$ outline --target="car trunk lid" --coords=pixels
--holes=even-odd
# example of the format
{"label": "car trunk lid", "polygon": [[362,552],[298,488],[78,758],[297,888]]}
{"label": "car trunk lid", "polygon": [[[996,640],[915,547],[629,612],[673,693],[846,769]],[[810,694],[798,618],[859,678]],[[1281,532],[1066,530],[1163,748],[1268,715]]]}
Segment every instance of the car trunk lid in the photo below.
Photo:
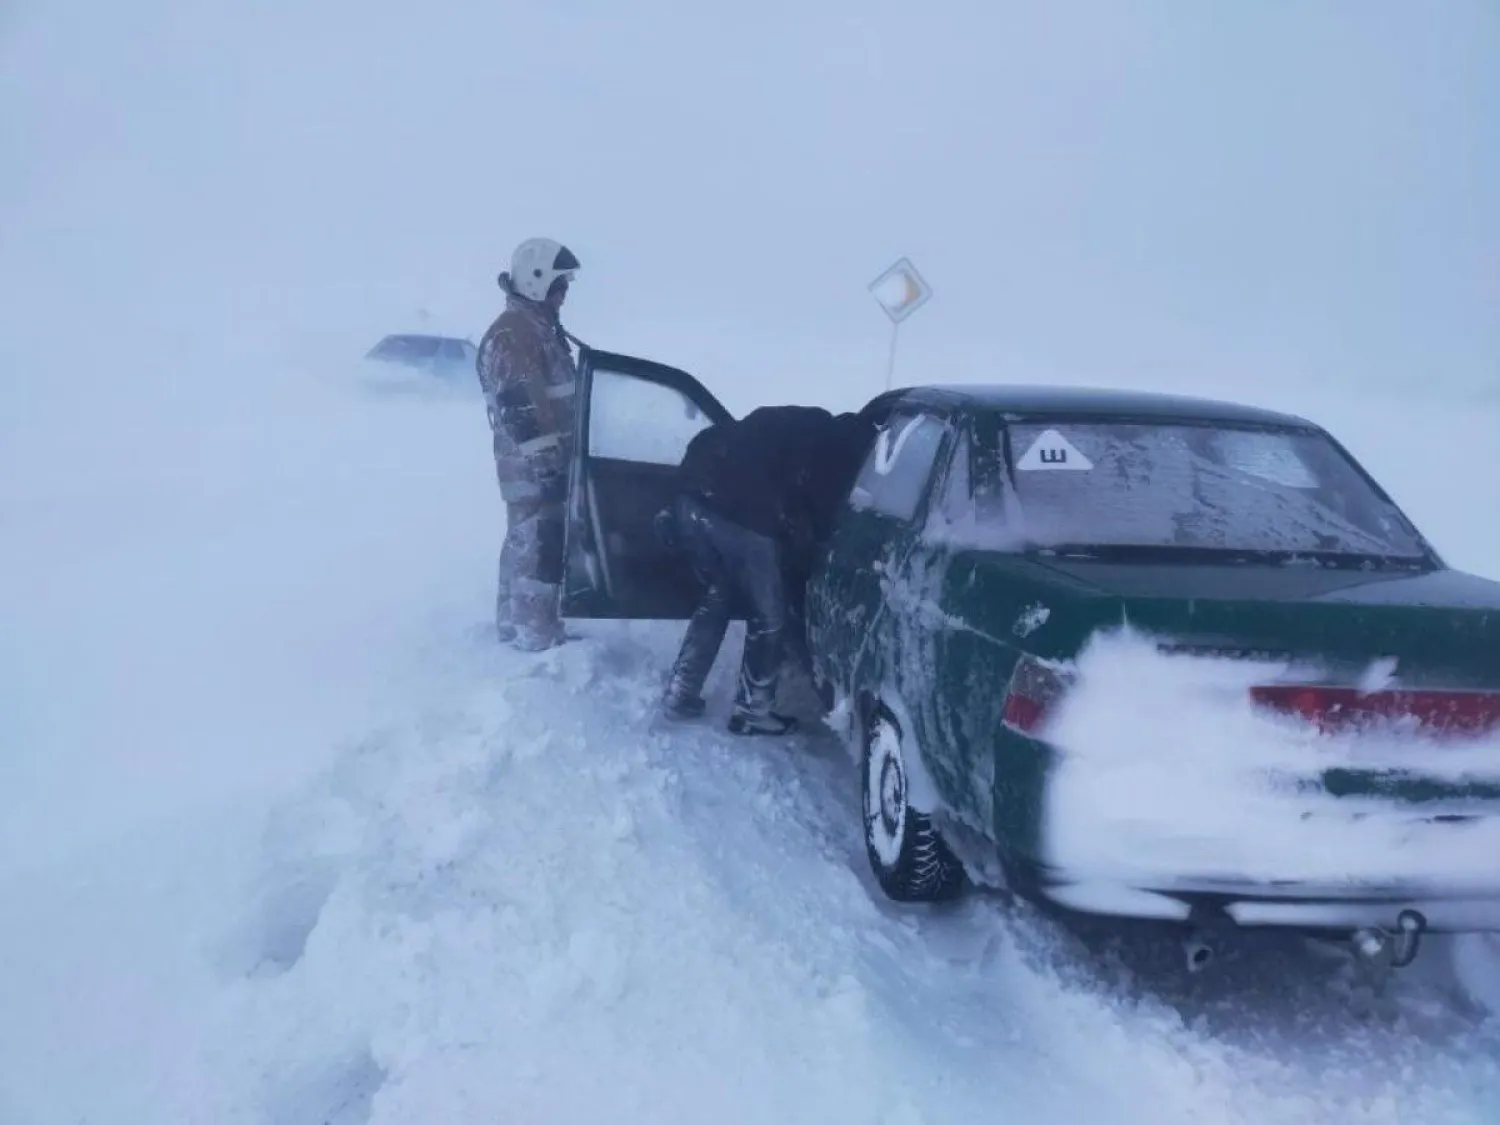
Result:
{"label": "car trunk lid", "polygon": [[1110,614],[1118,613],[1122,622],[1155,636],[1169,651],[1320,662],[1331,680],[1358,683],[1376,660],[1394,660],[1399,681],[1412,688],[1500,688],[1500,586],[1450,569],[1419,574],[1396,574],[1281,567],[1170,567],[1066,562],[1050,567],[1105,594]]}
{"label": "car trunk lid", "polygon": [[1343,733],[1393,723],[1421,733],[1467,738],[1500,732],[1500,587],[1474,576],[1447,569],[1418,573],[1353,571],[1306,567],[1163,567],[1066,560],[1049,564],[1052,569],[1103,593],[1102,614],[1153,637],[1162,652],[1284,663],[1289,670],[1279,679],[1254,687],[1252,698],[1269,709],[1303,719],[1325,733]]}

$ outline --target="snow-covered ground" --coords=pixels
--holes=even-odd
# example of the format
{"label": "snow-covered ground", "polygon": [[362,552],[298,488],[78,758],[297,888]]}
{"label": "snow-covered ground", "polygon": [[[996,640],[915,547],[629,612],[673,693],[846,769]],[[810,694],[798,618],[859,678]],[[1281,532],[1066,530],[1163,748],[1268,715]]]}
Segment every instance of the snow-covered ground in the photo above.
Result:
{"label": "snow-covered ground", "polygon": [[[710,725],[664,735],[647,718],[677,628],[585,623],[579,642],[540,658],[499,651],[485,634],[502,521],[482,412],[472,395],[370,393],[354,360],[384,331],[430,328],[478,337],[494,307],[493,276],[516,239],[541,231],[568,240],[585,260],[568,323],[589,342],[690,367],[735,410],[778,398],[849,407],[880,388],[887,338],[863,285],[899,253],[912,253],[939,291],[902,335],[903,379],[1065,379],[1203,391],[1303,411],[1325,422],[1371,467],[1453,562],[1500,578],[1500,332],[1494,317],[1500,159],[1490,118],[1500,32],[1484,4],[1418,12],[1394,3],[1321,15],[1088,4],[1056,13],[971,3],[920,15],[900,4],[710,6],[333,3],[218,6],[181,0],[23,2],[0,11],[0,1002],[0,1122],[851,1121],[1490,1122],[1500,1101],[1496,1028],[1459,1001],[1439,942],[1371,1017],[1323,963],[1279,946],[1188,989],[1149,947],[1100,956],[1026,912],[983,898],[940,912],[890,908],[864,869],[854,770],[827,736],[745,746]],[[735,636],[713,683],[721,711]]]}

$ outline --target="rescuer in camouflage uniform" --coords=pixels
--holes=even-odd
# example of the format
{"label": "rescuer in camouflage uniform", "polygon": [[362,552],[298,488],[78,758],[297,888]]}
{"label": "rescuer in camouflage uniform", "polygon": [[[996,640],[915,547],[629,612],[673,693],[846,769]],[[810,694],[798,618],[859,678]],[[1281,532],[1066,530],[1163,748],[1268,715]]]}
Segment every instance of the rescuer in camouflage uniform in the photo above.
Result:
{"label": "rescuer in camouflage uniform", "polygon": [[510,271],[499,274],[499,284],[507,295],[506,306],[481,339],[476,364],[489,415],[497,475],[507,514],[507,529],[499,561],[496,618],[500,639],[530,652],[549,648],[565,640],[558,609],[563,571],[564,515],[569,460],[574,433],[576,365],[558,315],[580,261],[563,244],[537,237],[521,243],[513,253]]}

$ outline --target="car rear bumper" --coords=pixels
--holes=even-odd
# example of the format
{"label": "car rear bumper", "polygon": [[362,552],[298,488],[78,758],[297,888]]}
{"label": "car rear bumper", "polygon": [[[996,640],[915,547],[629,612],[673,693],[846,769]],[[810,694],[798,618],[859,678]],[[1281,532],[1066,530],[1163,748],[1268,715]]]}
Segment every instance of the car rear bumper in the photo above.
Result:
{"label": "car rear bumper", "polygon": [[1277,927],[1313,932],[1344,932],[1369,927],[1397,929],[1404,914],[1415,914],[1423,932],[1500,932],[1500,872],[1493,882],[1439,885],[1429,883],[1339,884],[1290,883],[1261,884],[1216,880],[1161,881],[1143,886],[1068,878],[1063,872],[1039,872],[1039,894],[1058,907],[1078,913],[1178,922],[1190,926]]}
{"label": "car rear bumper", "polygon": [[1500,932],[1500,803],[1485,799],[1403,801],[1382,797],[1335,797],[1320,789],[1303,791],[1259,785],[1253,775],[1237,790],[1233,773],[1204,788],[1210,799],[1185,800],[1164,782],[1160,792],[1122,786],[1120,796],[1110,792],[1108,771],[1098,777],[1080,772],[1072,779],[1088,786],[1068,795],[1052,785],[1039,850],[1038,892],[1059,907],[1084,913],[1209,924],[1333,931],[1394,927],[1404,911],[1415,912],[1429,932]]}

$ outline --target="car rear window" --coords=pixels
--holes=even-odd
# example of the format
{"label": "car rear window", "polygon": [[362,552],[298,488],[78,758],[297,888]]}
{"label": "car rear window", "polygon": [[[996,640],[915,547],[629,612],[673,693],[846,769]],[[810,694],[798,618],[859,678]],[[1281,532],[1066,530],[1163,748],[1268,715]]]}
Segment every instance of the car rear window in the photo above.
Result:
{"label": "car rear window", "polygon": [[1419,537],[1396,508],[1384,499],[1326,436],[1313,431],[1188,424],[1061,422],[1009,425],[1013,488],[1005,516],[1009,531],[1031,546],[1134,547],[1417,558],[1425,554]]}

